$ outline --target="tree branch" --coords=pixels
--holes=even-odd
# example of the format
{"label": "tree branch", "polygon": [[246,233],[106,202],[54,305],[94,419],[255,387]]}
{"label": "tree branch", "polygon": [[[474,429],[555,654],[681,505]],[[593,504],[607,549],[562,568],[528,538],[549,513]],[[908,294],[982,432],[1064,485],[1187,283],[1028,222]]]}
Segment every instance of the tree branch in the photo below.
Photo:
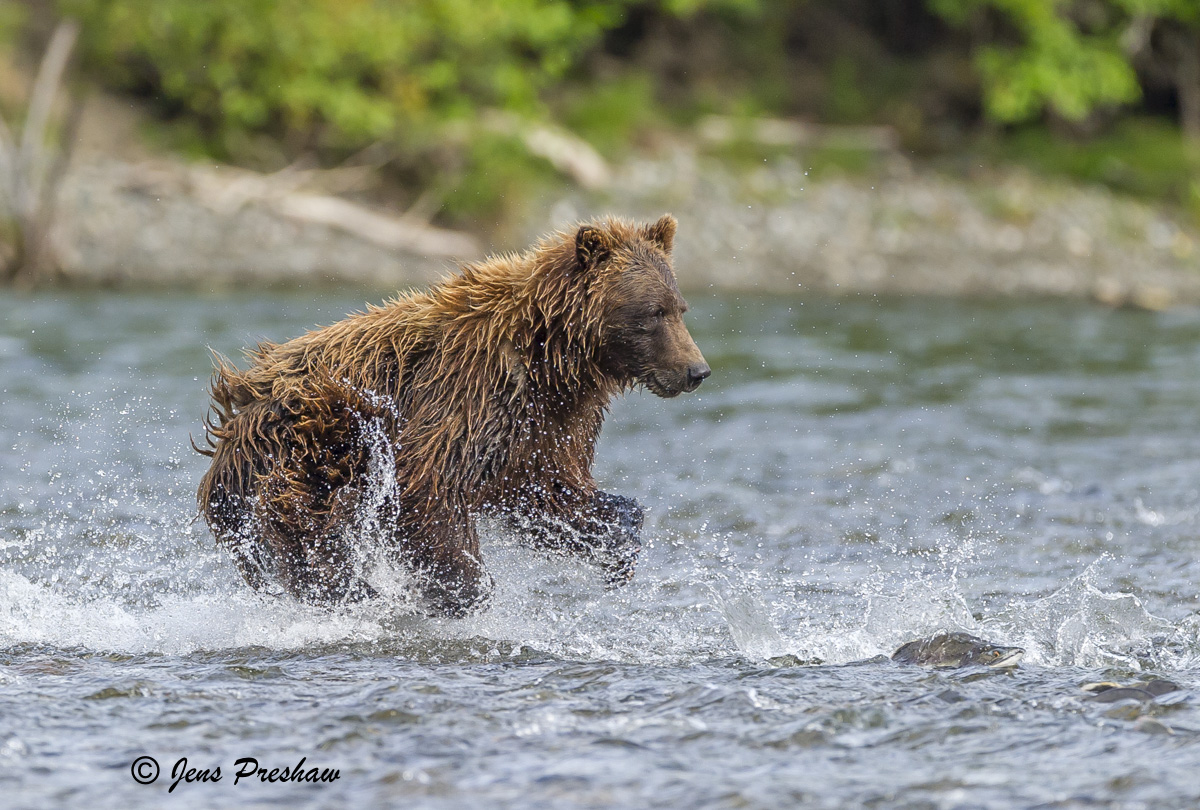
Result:
{"label": "tree branch", "polygon": [[46,168],[46,132],[55,99],[64,76],[79,30],[77,23],[72,20],[63,20],[55,29],[39,68],[31,95],[26,119],[24,123],[17,161],[17,176],[23,176],[16,202],[19,216],[32,217]]}

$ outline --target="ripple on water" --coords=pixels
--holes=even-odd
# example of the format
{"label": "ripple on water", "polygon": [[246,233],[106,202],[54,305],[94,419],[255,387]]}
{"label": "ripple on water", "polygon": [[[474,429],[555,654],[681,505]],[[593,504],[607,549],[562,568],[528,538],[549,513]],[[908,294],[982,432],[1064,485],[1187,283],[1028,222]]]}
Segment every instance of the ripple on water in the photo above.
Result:
{"label": "ripple on water", "polygon": [[[0,300],[0,766],[19,807],[79,803],[160,806],[162,793],[131,784],[128,764],[145,753],[208,767],[251,754],[282,767],[301,757],[342,768],[343,778],[318,792],[303,786],[256,786],[253,800],[310,805],[496,806],[987,807],[1039,806],[1190,807],[1196,795],[1200,622],[1194,615],[1200,468],[1200,376],[1200,313],[1132,314],[1061,304],[991,305],[893,301],[694,300],[694,331],[715,372],[696,396],[665,403],[637,393],[617,403],[598,451],[597,476],[605,488],[637,495],[648,508],[645,558],[632,585],[610,594],[587,569],[527,552],[516,538],[485,530],[485,561],[499,585],[488,611],[460,621],[424,617],[399,570],[373,571],[381,599],[330,612],[249,591],[194,518],[193,492],[204,462],[185,447],[202,418],[209,345],[232,356],[255,335],[281,339],[358,305],[290,297],[184,299],[165,295],[71,294]],[[929,670],[886,659],[905,640],[952,629],[1027,648],[1018,670]],[[1173,699],[1105,705],[1087,699],[1082,683],[1165,675],[1185,688]],[[180,802],[202,805],[250,797],[228,784],[180,786]]]}

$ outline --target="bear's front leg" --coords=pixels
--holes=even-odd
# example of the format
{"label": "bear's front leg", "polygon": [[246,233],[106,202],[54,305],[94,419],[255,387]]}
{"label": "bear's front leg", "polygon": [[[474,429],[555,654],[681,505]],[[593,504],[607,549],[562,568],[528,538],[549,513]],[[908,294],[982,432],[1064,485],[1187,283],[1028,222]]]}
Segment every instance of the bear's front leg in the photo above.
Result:
{"label": "bear's front leg", "polygon": [[535,548],[578,556],[600,567],[604,573],[608,588],[622,587],[632,579],[641,548],[640,533],[643,522],[643,510],[633,498],[597,491],[579,501],[577,507],[563,515],[550,511],[521,511],[509,515],[509,521]]}
{"label": "bear's front leg", "polygon": [[582,521],[573,521],[584,543],[589,546],[593,560],[605,573],[606,585],[611,588],[623,586],[632,579],[641,549],[640,535],[644,520],[643,508],[633,498],[596,491],[589,509],[585,510]]}
{"label": "bear's front leg", "polygon": [[478,541],[473,526],[459,526],[456,530],[438,531],[434,542],[411,563],[420,581],[419,586],[424,597],[431,607],[440,614],[453,618],[461,618],[482,608],[489,598],[493,589],[493,581],[483,568],[480,558]]}

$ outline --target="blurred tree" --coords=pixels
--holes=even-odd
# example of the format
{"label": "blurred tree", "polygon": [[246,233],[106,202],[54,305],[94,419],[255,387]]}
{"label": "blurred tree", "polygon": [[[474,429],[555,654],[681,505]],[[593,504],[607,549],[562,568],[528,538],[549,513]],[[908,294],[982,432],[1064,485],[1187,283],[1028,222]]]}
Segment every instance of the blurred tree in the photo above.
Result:
{"label": "blurred tree", "polygon": [[1156,67],[1167,72],[1176,91],[1181,128],[1189,137],[1200,140],[1200,3],[1195,0],[1114,0],[1131,18],[1126,37],[1126,45],[1135,56],[1143,56],[1152,68]]}
{"label": "blurred tree", "polygon": [[984,105],[989,117],[1001,122],[1017,122],[1030,119],[1047,109],[1069,120],[1081,121],[1098,106],[1136,101],[1140,94],[1139,82],[1115,26],[1108,23],[1111,10],[1102,3],[1087,3],[1093,14],[1073,16],[1077,4],[1052,0],[930,0],[932,8],[951,22],[970,25],[976,39],[975,61],[984,85]]}
{"label": "blurred tree", "polygon": [[228,148],[231,135],[260,130],[307,140],[304,146],[357,147],[383,137],[418,140],[438,137],[445,122],[471,122],[482,108],[492,106],[527,115],[538,111],[540,90],[563,75],[579,50],[594,42],[605,28],[611,26],[624,3],[559,0],[426,0],[422,2],[363,0],[62,0],[61,7],[81,19],[90,64],[118,85],[154,96],[164,108],[196,119],[206,134]]}
{"label": "blurred tree", "polygon": [[908,147],[933,151],[960,147],[981,114],[1003,124],[1048,117],[1096,125],[1141,100],[1141,111],[1177,113],[1184,129],[1200,140],[1200,0],[202,0],[21,0],[45,15],[56,8],[81,20],[84,69],[110,86],[139,94],[172,123],[173,145],[268,170],[310,154],[329,164],[358,153],[374,165],[388,165],[390,201],[470,218],[490,218],[560,172],[529,147],[528,132],[540,127],[558,136],[564,123],[610,156],[621,156],[635,137],[667,122],[689,124],[708,114],[803,117],[843,124],[885,123],[895,127]]}
{"label": "blurred tree", "polygon": [[71,104],[67,120],[61,131],[51,134],[55,103],[60,94],[78,34],[78,26],[73,20],[59,22],[49,41],[33,82],[20,126],[10,126],[0,112],[0,236],[7,237],[8,248],[0,252],[0,281],[33,284],[50,279],[58,269],[49,234],[55,218],[58,190],[75,138],[81,107],[77,99]]}
{"label": "blurred tree", "polygon": [[1192,0],[929,0],[931,7],[949,21],[973,28],[976,41],[976,64],[984,84],[985,111],[995,120],[1008,123],[1031,119],[1047,109],[1073,122],[1082,120],[1099,107],[1129,103],[1138,100],[1142,92],[1137,69],[1139,59],[1152,68],[1169,70],[1176,94],[1181,126],[1189,135],[1200,139],[1200,1]]}
{"label": "blurred tree", "polygon": [[60,10],[81,20],[85,66],[112,86],[144,96],[167,118],[179,122],[196,150],[266,169],[313,152],[333,161],[373,145],[411,189],[442,186],[436,197],[455,210],[471,215],[486,214],[514,196],[522,178],[534,178],[545,168],[522,147],[519,122],[536,123],[553,117],[547,93],[587,71],[586,56],[603,47],[604,35],[624,23],[632,6],[680,17],[712,9],[754,10],[763,0],[314,0],[57,0]]}

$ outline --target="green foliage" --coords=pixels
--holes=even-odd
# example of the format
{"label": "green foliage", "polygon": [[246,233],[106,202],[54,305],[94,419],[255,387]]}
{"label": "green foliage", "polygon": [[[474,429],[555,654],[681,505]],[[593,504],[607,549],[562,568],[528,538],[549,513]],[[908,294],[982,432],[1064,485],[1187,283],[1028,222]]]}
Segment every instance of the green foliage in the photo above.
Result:
{"label": "green foliage", "polygon": [[868,120],[871,112],[871,106],[863,89],[865,84],[859,74],[859,67],[848,55],[843,55],[836,59],[830,72],[828,116],[831,121],[838,123],[863,123]]}
{"label": "green foliage", "polygon": [[1175,20],[1186,23],[1193,23],[1200,22],[1200,4],[1193,0],[1111,0],[1115,6],[1123,10],[1132,17]]}
{"label": "green foliage", "polygon": [[9,42],[25,20],[25,10],[16,4],[6,3],[0,5],[0,46]]}
{"label": "green foliage", "polygon": [[503,210],[510,218],[518,219],[523,205],[538,189],[550,186],[555,180],[553,172],[546,162],[532,156],[514,139],[495,134],[485,133],[467,142],[461,164],[435,181],[436,187],[447,210],[457,217],[483,218]]}
{"label": "green foliage", "polygon": [[1178,128],[1159,120],[1134,118],[1120,121],[1109,133],[1085,141],[1065,140],[1040,127],[1023,127],[1002,138],[994,138],[979,145],[980,151],[991,160],[1024,165],[1041,175],[1055,175],[1104,185],[1126,193],[1153,199],[1166,199],[1200,213],[1200,199],[1196,198],[1197,186],[1195,178],[1200,177],[1200,145],[1182,136]]}
{"label": "green foliage", "polygon": [[979,54],[978,65],[987,88],[986,103],[989,112],[996,120],[1010,122],[1030,119],[1047,106],[1068,120],[1083,120],[1096,106],[1132,102],[1140,97],[1140,88],[1132,67],[1113,42],[1095,37],[1080,37],[1068,32],[1065,26],[1053,25],[1031,37],[1030,47],[1015,51],[998,48],[986,48]]}
{"label": "green foliage", "polygon": [[561,117],[564,124],[603,153],[611,157],[619,157],[628,150],[631,136],[662,122],[663,118],[656,100],[653,77],[639,72],[632,73],[601,83],[572,87],[563,96],[561,104]]}
{"label": "green foliage", "polygon": [[987,7],[999,12],[1016,30],[1021,38],[1018,44],[984,44],[978,49],[975,60],[984,84],[984,106],[990,117],[1002,123],[1029,120],[1048,108],[1069,120],[1082,120],[1097,106],[1133,102],[1141,96],[1135,71],[1121,45],[1118,28],[1103,25],[1099,32],[1088,32],[1069,16],[1070,5],[1052,0],[931,0],[931,7],[951,22],[963,23]]}
{"label": "green foliage", "polygon": [[471,122],[489,106],[531,116],[541,112],[540,94],[573,64],[576,56],[616,22],[622,3],[560,0],[424,0],[420,2],[365,0],[62,0],[63,9],[83,21],[89,61],[117,85],[154,94],[172,111],[197,120],[219,145],[232,134],[264,130],[324,147],[353,148],[384,138],[416,145],[435,141],[449,122]]}
{"label": "green foliage", "polygon": [[[704,13],[752,15],[764,0],[550,0],[57,0],[61,11],[82,21],[85,65],[111,85],[152,99],[179,147],[264,167],[276,166],[300,154],[314,152],[333,159],[382,142],[410,184],[442,190],[449,209],[474,215],[519,196],[519,176],[540,185],[545,166],[521,151],[512,132],[498,133],[489,124],[496,109],[532,122],[563,116],[611,154],[618,154],[632,131],[653,117],[655,85],[635,69],[622,71],[597,84],[587,76],[586,58],[601,44],[603,34],[622,24],[635,3],[643,12],[680,17]],[[565,97],[578,88],[578,101]]]}
{"label": "green foliage", "polygon": [[842,144],[817,142],[804,146],[766,144],[740,132],[737,137],[725,142],[708,145],[702,153],[715,158],[725,165],[744,175],[751,175],[759,169],[775,165],[782,161],[800,166],[808,179],[819,180],[833,177],[862,176],[881,171],[886,155],[878,151]]}
{"label": "green foliage", "polygon": [[730,12],[751,15],[759,13],[764,5],[766,0],[663,0],[662,5],[665,11],[676,17],[687,17],[702,11],[711,10],[722,12]]}
{"label": "green foliage", "polygon": [[[1200,49],[1200,0],[928,0],[895,3],[883,14],[878,4],[835,0],[56,0],[60,11],[82,21],[85,68],[115,87],[138,93],[156,105],[174,147],[267,168],[313,153],[330,163],[377,144],[370,154],[387,156],[392,176],[412,194],[443,200],[449,216],[492,217],[553,180],[556,174],[520,141],[521,122],[561,124],[616,160],[646,131],[673,124],[687,126],[706,113],[751,117],[799,117],[846,124],[891,123],[910,145],[951,143],[980,102],[989,120],[1006,124],[1034,121],[1045,114],[1079,122],[1097,110],[1135,104],[1142,92],[1135,64],[1184,89],[1178,53]],[[821,148],[811,156],[814,170],[857,171],[870,158]],[[0,42],[9,16],[20,4],[0,2]],[[928,23],[928,10],[950,23],[951,31]],[[1189,100],[1200,123],[1200,93]],[[1188,163],[1186,177],[1200,176]],[[1080,166],[1080,176],[1099,170]]]}

